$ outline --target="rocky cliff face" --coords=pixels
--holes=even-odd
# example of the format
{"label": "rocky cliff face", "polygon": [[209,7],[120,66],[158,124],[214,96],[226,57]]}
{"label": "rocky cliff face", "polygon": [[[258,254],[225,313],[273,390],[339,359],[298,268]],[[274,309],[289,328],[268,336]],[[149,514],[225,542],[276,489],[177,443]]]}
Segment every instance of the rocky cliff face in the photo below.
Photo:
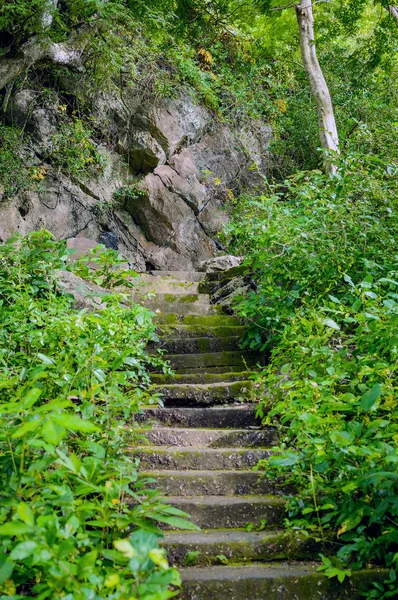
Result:
{"label": "rocky cliff face", "polygon": [[[97,149],[104,158],[106,165],[102,173],[94,173],[83,180],[67,175],[50,164],[44,169],[45,175],[36,191],[20,192],[14,197],[0,201],[0,237],[2,242],[15,232],[24,233],[42,228],[48,229],[59,239],[85,237],[100,242],[111,240],[137,271],[152,269],[188,270],[216,254],[220,246],[214,238],[228,217],[224,203],[229,195],[255,183],[259,172],[266,170],[266,152],[270,134],[269,127],[255,123],[244,129],[230,128],[220,123],[210,111],[195,104],[191,98],[143,102],[132,92],[121,99],[105,95],[97,98],[91,109],[94,128],[106,142],[100,143]],[[25,151],[29,165],[42,164],[59,126],[59,100],[44,101],[40,93],[31,89],[20,89],[10,100],[6,115],[8,122],[22,125],[30,134],[30,147]],[[255,162],[258,172],[249,169]]]}

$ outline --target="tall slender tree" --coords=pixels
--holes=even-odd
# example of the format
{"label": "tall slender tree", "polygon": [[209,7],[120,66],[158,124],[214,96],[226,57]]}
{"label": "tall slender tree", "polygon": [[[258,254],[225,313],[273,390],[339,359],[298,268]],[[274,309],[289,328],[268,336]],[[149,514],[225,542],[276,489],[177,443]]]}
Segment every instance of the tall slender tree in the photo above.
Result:
{"label": "tall slender tree", "polygon": [[[337,153],[339,152],[339,140],[331,95],[318,59],[316,49],[314,29],[314,22],[312,0],[301,0],[295,7],[298,23],[301,54],[304,68],[308,78],[311,92],[317,107],[319,134],[322,147],[327,151]],[[333,173],[337,170],[329,156],[325,157],[325,167],[328,172]]]}

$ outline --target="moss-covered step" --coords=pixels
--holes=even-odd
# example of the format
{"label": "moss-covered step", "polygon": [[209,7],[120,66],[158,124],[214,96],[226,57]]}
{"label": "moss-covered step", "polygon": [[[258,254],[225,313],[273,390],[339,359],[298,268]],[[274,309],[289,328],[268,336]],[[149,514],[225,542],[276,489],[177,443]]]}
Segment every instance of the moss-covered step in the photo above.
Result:
{"label": "moss-covered step", "polygon": [[190,471],[153,470],[141,473],[143,477],[154,478],[154,483],[148,485],[161,491],[168,496],[221,496],[271,494],[283,495],[288,491],[282,482],[271,481],[264,478],[260,478],[259,474],[251,470],[245,471],[216,471],[206,470]]}
{"label": "moss-covered step", "polygon": [[156,293],[146,295],[141,297],[141,301],[145,303],[148,300],[162,304],[169,303],[187,304],[192,307],[200,305],[210,305],[210,298],[208,294],[176,294],[162,293],[154,292]]}
{"label": "moss-covered step", "polygon": [[386,570],[371,569],[355,572],[341,584],[335,578],[329,579],[322,574],[317,572],[318,565],[313,563],[299,563],[289,564],[284,562],[268,564],[247,564],[243,566],[218,566],[198,568],[188,567],[180,569],[183,584],[180,600],[323,600],[363,600],[363,593],[371,591],[373,581],[382,582],[387,576]]}
{"label": "moss-covered step", "polygon": [[176,309],[175,314],[163,314],[161,313],[157,315],[156,322],[162,325],[186,325],[205,328],[210,327],[222,327],[227,326],[232,327],[237,326],[241,326],[242,324],[240,319],[236,317],[228,315],[194,315],[190,314],[182,315]]}
{"label": "moss-covered step", "polygon": [[173,280],[189,282],[199,282],[205,279],[207,273],[196,271],[169,271],[155,270],[153,271],[149,271],[145,274],[140,274],[140,277],[147,278],[154,277],[165,278]]}
{"label": "moss-covered step", "polygon": [[[249,365],[241,364],[239,365],[213,366],[208,366],[202,369],[199,369],[195,367],[185,367],[181,369],[177,369],[174,371],[176,375],[189,375],[193,374],[202,375],[211,375],[222,374],[226,375],[231,372],[238,373],[242,373],[246,372],[253,376],[254,371],[248,371]],[[228,377],[225,377],[225,381],[228,382]],[[256,365],[254,365],[254,369],[256,369]]]}
{"label": "moss-covered step", "polygon": [[149,392],[160,395],[167,406],[183,405],[187,406],[204,405],[208,406],[233,402],[240,400],[242,401],[247,400],[253,385],[253,381],[237,381],[229,383],[201,384],[182,384],[160,385],[152,385]]}
{"label": "moss-covered step", "polygon": [[223,352],[200,353],[194,354],[168,354],[163,357],[165,360],[169,361],[172,368],[178,370],[190,368],[202,369],[208,367],[239,366],[254,365],[262,361],[261,356],[254,352],[234,351],[227,351]]}
{"label": "moss-covered step", "polygon": [[158,385],[181,384],[210,384],[249,380],[252,374],[250,371],[231,372],[228,367],[225,372],[217,373],[206,373],[202,371],[189,373],[180,373],[182,374],[175,373],[171,375],[154,373],[151,376],[152,383]]}
{"label": "moss-covered step", "polygon": [[150,276],[144,279],[141,276],[134,279],[135,286],[133,289],[133,293],[137,292],[141,294],[155,293],[178,294],[199,294],[199,286],[198,282],[189,282],[179,281],[169,278],[162,278]]}
{"label": "moss-covered step", "polygon": [[260,459],[264,459],[272,455],[272,449],[264,449],[252,448],[248,449],[238,448],[214,448],[192,447],[178,448],[180,447],[140,447],[133,450],[134,455],[140,459],[141,467],[146,470],[156,469],[173,470],[203,470],[214,471],[231,469],[232,470],[245,470],[255,466]]}
{"label": "moss-covered step", "polygon": [[142,414],[135,417],[138,422],[142,423],[153,421],[173,427],[178,427],[189,428],[193,427],[208,428],[239,428],[256,427],[261,423],[255,416],[255,408],[251,405],[235,405],[222,407],[219,406],[206,408],[200,407],[191,408],[187,407],[171,408],[153,408],[145,409]]}
{"label": "moss-covered step", "polygon": [[236,337],[242,339],[245,333],[247,328],[241,325],[235,326],[222,325],[214,327],[210,327],[206,325],[190,325],[173,324],[169,325],[162,325],[157,327],[157,331],[160,337],[192,338],[203,337],[215,338],[224,337]]}
{"label": "moss-covered step", "polygon": [[239,350],[240,344],[240,337],[221,337],[219,338],[213,337],[184,338],[172,337],[163,339],[156,343],[156,347],[162,349],[171,354],[186,354],[231,351]]}
{"label": "moss-covered step", "polygon": [[167,427],[154,427],[150,430],[144,430],[138,431],[147,437],[148,445],[159,446],[177,446],[181,448],[194,447],[198,448],[202,447],[211,448],[269,448],[277,443],[277,433],[275,429],[270,427],[261,429],[255,429],[251,430],[241,429],[230,430],[224,429],[211,429],[189,428],[188,429]]}
{"label": "moss-covered step", "polygon": [[265,520],[269,526],[280,524],[285,508],[285,502],[282,497],[270,496],[252,496],[220,496],[176,497],[168,497],[167,502],[190,515],[190,520],[202,529],[217,528],[243,528],[250,524],[257,528]]}
{"label": "moss-covered step", "polygon": [[159,315],[163,315],[176,314],[181,318],[185,316],[213,316],[222,315],[222,310],[220,307],[213,305],[200,303],[196,304],[192,303],[191,304],[182,302],[166,302],[154,299],[147,299],[140,301],[145,307]]}
{"label": "moss-covered step", "polygon": [[187,553],[198,552],[195,564],[202,566],[220,564],[220,554],[233,563],[241,563],[257,561],[292,560],[311,560],[321,552],[327,553],[327,548],[313,538],[304,535],[300,532],[272,531],[248,531],[237,529],[210,529],[205,531],[193,532],[189,531],[173,532],[166,532],[162,545],[167,548],[168,559],[172,565],[183,566]]}

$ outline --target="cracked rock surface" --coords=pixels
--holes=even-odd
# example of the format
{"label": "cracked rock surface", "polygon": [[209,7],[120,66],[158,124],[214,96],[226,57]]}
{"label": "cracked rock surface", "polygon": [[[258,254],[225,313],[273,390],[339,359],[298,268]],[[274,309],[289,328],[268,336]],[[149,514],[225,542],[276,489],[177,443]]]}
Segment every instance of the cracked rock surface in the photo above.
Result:
{"label": "cracked rock surface", "polygon": [[[37,90],[19,88],[11,98],[6,113],[8,123],[21,125],[31,136],[30,146],[26,149],[28,166],[44,164],[45,176],[36,191],[21,191],[11,198],[2,199],[0,203],[0,243],[16,232],[23,234],[42,228],[48,229],[59,239],[83,237],[99,243],[106,232],[113,235],[119,251],[138,272],[155,269],[188,271],[199,267],[200,262],[215,257],[221,248],[216,236],[228,218],[226,202],[230,195],[257,183],[256,174],[248,168],[256,162],[259,172],[266,173],[267,149],[271,134],[270,128],[255,122],[241,130],[221,124],[211,111],[197,104],[189,97],[148,101],[144,107],[131,89],[122,100],[106,93],[96,97],[91,106],[93,126],[108,142],[97,147],[106,165],[103,174],[95,171],[83,181],[52,167],[50,158],[53,139],[60,131],[60,99],[44,100]],[[114,193],[133,182],[140,193],[124,202],[115,202]]]}

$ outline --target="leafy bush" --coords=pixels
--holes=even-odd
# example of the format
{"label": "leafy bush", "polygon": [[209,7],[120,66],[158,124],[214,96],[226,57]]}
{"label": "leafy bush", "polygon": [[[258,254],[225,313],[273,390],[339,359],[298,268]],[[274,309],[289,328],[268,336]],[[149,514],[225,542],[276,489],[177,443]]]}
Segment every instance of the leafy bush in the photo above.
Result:
{"label": "leafy bush", "polygon": [[23,143],[20,131],[16,128],[0,124],[0,195],[6,198],[16,194],[21,189],[27,189],[33,185],[34,172],[27,167],[22,155],[22,147]]}
{"label": "leafy bush", "polygon": [[76,178],[87,178],[94,167],[98,171],[102,171],[104,164],[104,158],[98,153],[97,148],[91,138],[91,132],[80,119],[75,118],[72,122],[62,124],[58,133],[54,135],[52,140],[53,148],[50,157],[52,164],[59,167],[69,175]]}
{"label": "leafy bush", "polygon": [[148,489],[148,482],[138,476],[138,464],[131,447],[138,438],[133,425],[134,416],[143,402],[154,402],[145,390],[149,381],[148,366],[162,362],[145,354],[146,341],[155,338],[152,313],[133,303],[122,309],[119,297],[110,293],[105,299],[106,307],[98,312],[73,311],[71,298],[61,293],[56,282],[67,258],[65,244],[53,241],[49,232],[32,233],[24,239],[16,237],[0,248],[0,385],[2,392],[0,407],[0,592],[11,597],[65,598],[166,599],[176,595],[168,587],[180,585],[178,573],[169,567],[157,540],[160,533],[156,524],[161,521],[178,526],[190,526],[183,513],[164,504],[155,490]]}
{"label": "leafy bush", "polygon": [[270,352],[270,364],[261,375],[263,392],[258,411],[265,424],[277,424],[280,434],[279,454],[261,463],[268,476],[283,477],[298,491],[288,503],[286,524],[290,527],[304,529],[322,539],[337,537],[339,549],[335,557],[324,558],[325,574],[343,579],[349,572],[373,562],[392,568],[386,591],[375,588],[370,597],[393,597],[396,592],[398,491],[398,404],[397,358],[398,352],[398,204],[397,165],[371,156],[353,154],[341,159],[338,177],[330,179],[318,172],[296,174],[282,185],[270,188],[270,196],[243,200],[227,235],[234,249],[249,254],[245,264],[258,286],[256,291],[238,301],[237,310],[252,323],[246,344]]}

